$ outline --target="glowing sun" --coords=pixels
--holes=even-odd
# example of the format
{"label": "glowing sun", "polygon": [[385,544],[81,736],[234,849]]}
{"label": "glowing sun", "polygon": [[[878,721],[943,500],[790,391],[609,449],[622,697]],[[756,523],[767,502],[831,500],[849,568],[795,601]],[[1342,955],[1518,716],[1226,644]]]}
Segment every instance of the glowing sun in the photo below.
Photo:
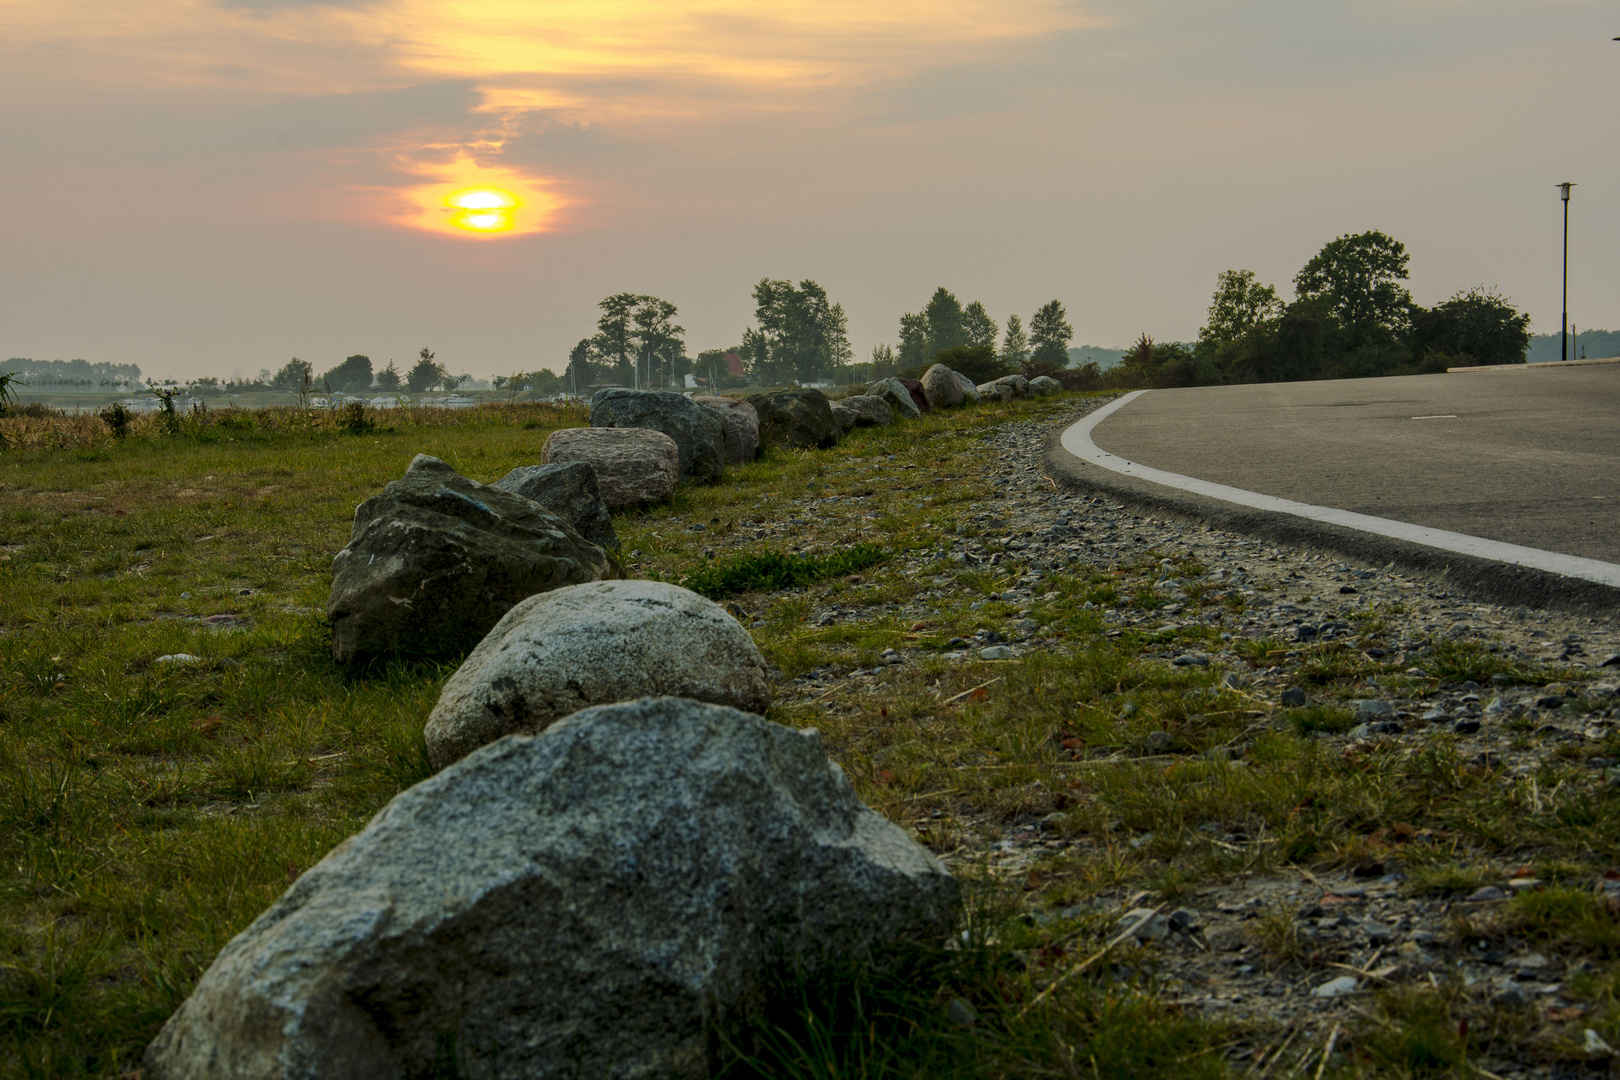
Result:
{"label": "glowing sun", "polygon": [[516,214],[522,202],[510,192],[491,188],[472,188],[453,193],[445,199],[445,204],[455,209],[450,217],[451,223],[457,227],[471,231],[483,233],[509,231],[514,227]]}
{"label": "glowing sun", "polygon": [[480,165],[465,159],[453,162],[410,192],[403,220],[416,228],[466,237],[514,236],[545,231],[564,200],[538,186],[536,181],[514,170]]}

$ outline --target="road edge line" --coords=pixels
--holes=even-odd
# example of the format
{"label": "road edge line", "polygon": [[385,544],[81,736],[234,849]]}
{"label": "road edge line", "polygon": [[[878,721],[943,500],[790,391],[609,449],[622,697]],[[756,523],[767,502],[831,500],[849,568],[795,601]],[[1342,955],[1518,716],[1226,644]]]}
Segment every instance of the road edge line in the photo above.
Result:
{"label": "road edge line", "polygon": [[1107,452],[1092,442],[1091,431],[1103,420],[1149,391],[1133,391],[1050,432],[1042,459],[1046,475],[1065,486],[1103,490],[1124,500],[1284,543],[1313,545],[1373,563],[1389,563],[1444,580],[1497,602],[1610,614],[1620,608],[1620,565],[1269,496],[1145,466]]}

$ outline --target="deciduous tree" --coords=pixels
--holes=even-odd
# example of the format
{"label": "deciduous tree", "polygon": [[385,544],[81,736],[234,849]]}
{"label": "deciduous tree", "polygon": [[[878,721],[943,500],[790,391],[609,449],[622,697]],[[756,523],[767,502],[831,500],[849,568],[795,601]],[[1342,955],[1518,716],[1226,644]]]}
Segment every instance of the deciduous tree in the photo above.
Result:
{"label": "deciduous tree", "polygon": [[969,303],[964,310],[961,321],[965,345],[986,346],[994,351],[999,328],[982,303],[976,300]]}
{"label": "deciduous tree", "polygon": [[1296,295],[1301,299],[1319,299],[1352,336],[1348,346],[1353,349],[1362,345],[1387,346],[1403,337],[1410,323],[1413,304],[1409,291],[1398,283],[1407,279],[1408,256],[1403,244],[1376,230],[1353,235],[1347,234],[1330,241],[1295,276]]}

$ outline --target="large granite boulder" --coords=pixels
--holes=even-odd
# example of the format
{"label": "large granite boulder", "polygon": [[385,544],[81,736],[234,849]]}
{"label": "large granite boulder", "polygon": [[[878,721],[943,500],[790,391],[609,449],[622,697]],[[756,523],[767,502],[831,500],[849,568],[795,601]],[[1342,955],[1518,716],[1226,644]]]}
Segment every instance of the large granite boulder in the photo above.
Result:
{"label": "large granite boulder", "polygon": [[896,378],[894,381],[900,384],[907,392],[918,409],[920,413],[931,411],[931,406],[923,389],[922,383],[918,380],[906,378]]}
{"label": "large granite boulder", "polygon": [[618,1079],[709,1076],[708,1041],[715,1022],[748,1015],[781,972],[883,960],[893,945],[943,942],[957,905],[958,888],[941,863],[899,828],[863,805],[813,730],[795,731],[738,710],[680,699],[657,698],[583,710],[537,735],[504,738],[396,797],[360,832],[339,845],[224,948],[145,1053],[145,1080],[385,1080],[448,1075]]}
{"label": "large granite boulder", "polygon": [[1003,384],[999,382],[992,382],[980,385],[975,388],[981,400],[994,400],[1004,402],[1011,401],[1015,395],[1014,388],[1010,385]]}
{"label": "large granite boulder", "polygon": [[431,763],[440,769],[506,734],[533,734],[583,708],[649,696],[685,697],[763,714],[771,702],[764,659],[747,631],[715,603],[676,585],[643,580],[601,582],[542,594],[513,608],[478,645],[444,687],[423,731]]}
{"label": "large granite boulder", "polygon": [[386,656],[446,656],[473,647],[511,608],[530,596],[563,586],[597,581],[613,571],[604,550],[584,538],[564,520],[528,498],[469,480],[440,459],[418,454],[403,476],[357,508],[350,542],[334,559],[328,613],[334,657],[342,663]]}
{"label": "large granite boulder", "polygon": [[633,428],[570,428],[553,431],[547,438],[541,453],[543,463],[583,462],[592,466],[603,501],[612,509],[666,501],[670,498],[679,479],[679,448],[673,439],[659,431]]}
{"label": "large granite boulder", "polygon": [[868,396],[878,396],[890,405],[893,415],[897,418],[917,418],[921,416],[921,412],[908,390],[899,379],[891,377],[874,383],[868,388]]}
{"label": "large granite boulder", "polygon": [[994,385],[1005,386],[1011,389],[1014,398],[1023,398],[1031,396],[1029,380],[1021,374],[1013,374],[994,380]]}
{"label": "large granite boulder", "polygon": [[584,462],[567,462],[535,466],[518,467],[490,485],[531,499],[565,520],[586,539],[607,550],[617,550],[619,543],[608,506],[601,498],[593,467]]}
{"label": "large granite boulder", "polygon": [[758,414],[752,405],[744,400],[721,396],[695,396],[692,401],[719,411],[725,424],[724,438],[726,463],[731,464],[743,464],[753,460],[757,456],[760,440]]}
{"label": "large granite boulder", "polygon": [[841,404],[855,413],[854,425],[862,427],[885,426],[894,420],[894,411],[889,402],[880,396],[871,394],[853,396],[842,400]]}
{"label": "large granite boulder", "polygon": [[952,372],[963,391],[964,403],[978,404],[980,398],[976,386],[970,378],[961,372]]}
{"label": "large granite boulder", "polygon": [[679,476],[712,482],[721,478],[726,456],[724,419],[716,412],[678,393],[606,387],[598,391],[591,400],[590,419],[592,428],[638,428],[660,431],[675,441],[679,450]]}
{"label": "large granite boulder", "polygon": [[829,399],[820,391],[813,389],[797,389],[751,395],[746,399],[755,409],[759,418],[761,443],[783,443],[793,446],[831,447],[839,441],[842,431],[831,412]]}
{"label": "large granite boulder", "polygon": [[1030,393],[1036,396],[1044,396],[1062,391],[1062,384],[1052,377],[1042,375],[1030,380],[1028,384]]}
{"label": "large granite boulder", "polygon": [[960,406],[964,400],[962,388],[954,372],[945,365],[936,363],[926,371],[921,381],[921,386],[925,397],[932,408],[950,408]]}
{"label": "large granite boulder", "polygon": [[842,401],[831,401],[829,407],[834,419],[842,431],[847,431],[856,425],[859,418],[859,413],[848,406]]}

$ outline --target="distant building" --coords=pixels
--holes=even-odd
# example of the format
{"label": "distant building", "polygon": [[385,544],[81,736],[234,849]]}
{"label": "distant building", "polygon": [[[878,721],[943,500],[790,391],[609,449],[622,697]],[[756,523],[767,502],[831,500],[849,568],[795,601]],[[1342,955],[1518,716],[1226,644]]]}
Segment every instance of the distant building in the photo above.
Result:
{"label": "distant building", "polygon": [[729,352],[722,358],[727,367],[727,371],[730,376],[740,378],[744,376],[743,360],[737,352]]}

